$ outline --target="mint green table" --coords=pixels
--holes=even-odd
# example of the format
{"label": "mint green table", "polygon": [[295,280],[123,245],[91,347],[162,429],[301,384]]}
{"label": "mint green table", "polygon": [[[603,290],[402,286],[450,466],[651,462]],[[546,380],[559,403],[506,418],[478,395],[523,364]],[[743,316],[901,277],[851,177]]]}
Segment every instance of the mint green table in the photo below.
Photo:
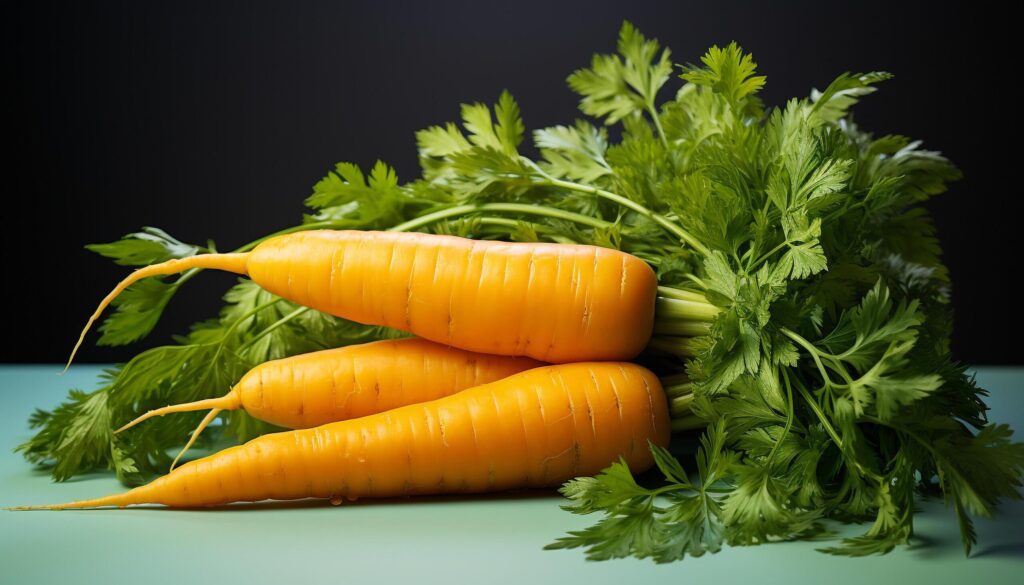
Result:
{"label": "mint green table", "polygon": [[[97,583],[193,584],[214,582],[248,584],[390,583],[571,584],[788,583],[860,584],[871,583],[1024,583],[1024,504],[1010,501],[997,521],[978,521],[980,543],[972,559],[963,558],[952,513],[937,502],[926,502],[917,524],[918,543],[887,556],[858,559],[835,558],[816,552],[814,543],[787,543],[745,548],[729,548],[718,554],[667,565],[631,559],[599,563],[585,561],[581,551],[543,551],[541,547],[567,530],[587,526],[593,518],[574,516],[558,509],[561,501],[555,493],[541,492],[488,497],[416,499],[380,502],[365,501],[335,507],[319,502],[239,507],[213,511],[175,511],[159,508],[52,512],[0,512],[0,584]],[[122,488],[106,473],[55,485],[44,471],[35,470],[10,449],[30,435],[25,421],[33,408],[57,405],[68,387],[93,388],[98,366],[76,366],[64,377],[57,376],[59,366],[0,366],[0,506],[49,503],[100,496]],[[978,380],[991,391],[992,420],[1009,422],[1024,434],[1024,369],[979,368]]]}

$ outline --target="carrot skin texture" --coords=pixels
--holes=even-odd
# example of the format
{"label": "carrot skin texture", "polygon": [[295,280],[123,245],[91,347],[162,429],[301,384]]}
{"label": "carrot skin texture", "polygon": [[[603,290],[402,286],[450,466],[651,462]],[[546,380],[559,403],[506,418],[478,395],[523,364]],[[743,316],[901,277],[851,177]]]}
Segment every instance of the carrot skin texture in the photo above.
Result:
{"label": "carrot skin texture", "polygon": [[482,353],[526,356],[549,363],[631,360],[648,344],[653,328],[657,282],[654,272],[643,260],[620,251],[595,246],[487,241],[418,233],[319,230],[271,237],[246,254],[207,254],[143,268],[126,278],[102,303],[89,321],[90,325],[119,290],[141,278],[195,268],[217,268],[245,274],[264,289],[299,304],[360,323],[392,327],[446,345]]}
{"label": "carrot skin texture", "polygon": [[242,409],[255,418],[286,428],[309,428],[336,421],[352,419],[406,405],[429,401],[545,364],[526,357],[483,354],[443,346],[420,338],[384,340],[309,353],[263,363],[246,373],[225,396],[171,405],[148,411],[115,431],[120,433],[155,416],[211,409],[172,464],[171,470],[220,411]]}
{"label": "carrot skin texture", "polygon": [[189,463],[147,485],[114,496],[39,508],[58,509],[157,504],[178,507],[196,507],[272,499],[387,497],[421,494],[481,493],[518,488],[556,486],[573,477],[593,475],[621,457],[635,473],[649,468],[654,461],[647,442],[667,447],[670,425],[666,399],[656,376],[635,363],[578,363],[538,368],[433,401],[315,428],[267,435]]}
{"label": "carrot skin texture", "polygon": [[232,390],[238,405],[255,418],[289,429],[307,428],[382,412],[405,405],[434,400],[468,388],[491,382],[545,364],[528,358],[481,354],[444,346],[418,338],[380,341],[299,355],[260,364],[241,378]]}
{"label": "carrot skin texture", "polygon": [[550,363],[598,360],[629,360],[641,352],[652,334],[657,280],[651,268],[637,257],[601,247],[537,243],[507,243],[414,233],[343,231],[309,231],[272,238],[256,248],[246,264],[250,277],[268,291],[298,303],[357,322],[392,327],[441,343],[472,351],[502,355],[524,355]]}

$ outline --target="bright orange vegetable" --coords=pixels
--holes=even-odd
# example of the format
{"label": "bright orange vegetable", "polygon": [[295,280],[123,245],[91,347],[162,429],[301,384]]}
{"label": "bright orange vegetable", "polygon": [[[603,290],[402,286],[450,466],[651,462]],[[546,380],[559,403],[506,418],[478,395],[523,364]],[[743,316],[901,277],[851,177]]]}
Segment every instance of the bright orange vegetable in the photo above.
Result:
{"label": "bright orange vegetable", "polygon": [[123,431],[149,418],[179,412],[213,409],[196,430],[182,454],[192,445],[199,434],[222,410],[243,409],[255,418],[288,428],[308,428],[377,413],[398,407],[432,400],[500,379],[544,364],[529,358],[482,354],[443,346],[423,339],[409,338],[381,341],[310,353],[264,363],[250,370],[225,396],[155,409],[137,418],[117,431]]}
{"label": "bright orange vegetable", "polygon": [[308,231],[271,238],[247,253],[201,255],[144,267],[127,277],[103,300],[79,337],[76,351],[88,329],[114,297],[131,284],[145,277],[173,274],[192,268],[214,268],[246,275],[268,291],[302,305],[357,322],[392,327],[437,342],[472,351],[502,355],[523,355],[551,363],[598,360],[628,360],[640,353],[649,341],[653,326],[657,280],[652,270],[643,260],[619,251],[593,246],[540,243],[510,243],[414,233],[347,231]]}
{"label": "bright orange vegetable", "polygon": [[97,499],[34,508],[58,509],[149,504],[190,507],[272,499],[387,497],[420,494],[475,493],[530,487],[554,487],[573,477],[594,475],[622,456],[633,472],[643,471],[653,464],[648,442],[665,447],[670,435],[667,401],[656,376],[642,367],[627,363],[598,362],[542,367],[429,402],[405,406],[382,413],[314,428],[267,435],[187,464],[143,487]]}

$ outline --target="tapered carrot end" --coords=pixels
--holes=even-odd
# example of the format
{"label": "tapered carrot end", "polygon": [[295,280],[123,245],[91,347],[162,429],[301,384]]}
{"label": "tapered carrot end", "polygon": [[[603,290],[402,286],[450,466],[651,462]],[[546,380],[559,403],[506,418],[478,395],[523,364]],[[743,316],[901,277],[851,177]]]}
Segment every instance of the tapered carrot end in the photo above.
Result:
{"label": "tapered carrot end", "polygon": [[139,503],[132,496],[134,490],[123,493],[89,500],[85,500],[56,504],[24,506],[18,506],[5,508],[5,510],[16,511],[61,510],[112,507],[123,507],[135,503]]}
{"label": "tapered carrot end", "polygon": [[[141,423],[150,418],[157,416],[162,416],[169,413],[190,411],[189,404],[185,404],[173,405],[151,410],[129,422],[121,427],[115,430],[113,434],[118,434]],[[199,410],[199,407],[194,410]]]}
{"label": "tapered carrot end", "polygon": [[133,272],[117,284],[114,288],[100,303],[83,328],[76,343],[73,348],[64,369],[67,371],[91,327],[113,300],[131,285],[143,278],[175,274],[194,268],[212,268],[247,275],[247,261],[250,253],[230,253],[228,254],[205,254],[179,259],[173,259],[165,262],[143,267]]}
{"label": "tapered carrot end", "polygon": [[122,508],[128,506],[140,504],[153,504],[162,503],[161,496],[165,478],[159,478],[150,483],[122,492],[97,498],[54,504],[10,507],[6,509],[13,511],[58,510],[65,510],[114,507]]}
{"label": "tapered carrot end", "polygon": [[60,504],[55,505],[44,505],[22,506],[5,507],[4,510],[7,511],[20,511],[43,510],[56,510],[63,509]]}
{"label": "tapered carrot end", "polygon": [[193,432],[188,442],[178,454],[173,461],[170,467],[169,471],[173,471],[179,461],[184,455],[194,444],[201,433],[216,417],[220,413],[222,409],[218,408],[213,408],[204,418]]}
{"label": "tapered carrot end", "polygon": [[225,396],[168,406],[151,410],[131,421],[114,431],[114,435],[122,432],[150,418],[173,413],[198,411],[207,409],[226,410],[235,410],[241,407],[241,403],[239,395],[236,391],[232,390]]}

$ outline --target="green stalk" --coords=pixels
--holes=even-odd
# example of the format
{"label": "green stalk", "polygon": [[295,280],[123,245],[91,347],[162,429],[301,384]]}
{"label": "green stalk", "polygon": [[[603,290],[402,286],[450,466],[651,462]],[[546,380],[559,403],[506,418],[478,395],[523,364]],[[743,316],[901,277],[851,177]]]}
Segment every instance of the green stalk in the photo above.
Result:
{"label": "green stalk", "polygon": [[[546,206],[510,203],[489,203],[487,204],[469,204],[452,207],[418,217],[388,229],[387,231],[410,231],[439,220],[480,211],[487,211],[517,213],[557,218],[595,228],[608,228],[612,223],[598,218]],[[234,250],[235,254],[249,251],[270,238],[305,231],[345,227],[349,220],[325,220],[317,222],[311,222],[283,229],[252,241]]]}
{"label": "green stalk", "polygon": [[655,127],[663,145],[667,148],[669,145],[667,137],[660,120],[655,103],[651,100],[646,104],[646,108],[653,121]]}
{"label": "green stalk", "polygon": [[667,353],[684,357],[696,357],[698,351],[694,345],[693,338],[683,337],[653,336],[650,341],[648,347]]}
{"label": "green stalk", "polygon": [[551,186],[594,195],[613,202],[621,206],[632,210],[649,218],[683,241],[703,256],[707,256],[711,252],[700,241],[681,227],[676,223],[642,205],[615,193],[590,186],[559,179],[545,175],[547,178],[542,182]]}
{"label": "green stalk", "polygon": [[787,328],[783,327],[780,330],[783,334],[791,338],[805,349],[813,359],[826,386],[831,387],[835,385],[828,373],[820,358],[821,352],[810,342],[798,334]]}
{"label": "green stalk", "polygon": [[695,275],[689,273],[684,276],[692,281],[703,289],[707,289],[708,287],[706,283]]}
{"label": "green stalk", "polygon": [[389,231],[411,231],[434,222],[475,212],[507,212],[543,216],[561,219],[595,228],[608,228],[612,223],[593,217],[546,206],[510,203],[488,203],[486,204],[467,204],[444,209],[418,217],[390,228]]}
{"label": "green stalk", "polygon": [[811,409],[833,441],[835,445],[839,448],[841,452],[845,453],[843,441],[838,434],[823,411],[821,409],[817,401],[803,386],[798,384],[797,390],[803,398],[805,402]]}
{"label": "green stalk", "polygon": [[248,311],[234,320],[225,332],[224,338],[231,333],[244,321],[267,308],[272,306],[283,300],[281,297],[275,297],[274,299],[265,303],[259,305]]}
{"label": "green stalk", "polygon": [[[579,243],[570,238],[557,234],[555,230],[547,226],[523,220],[489,216],[475,216],[469,219],[478,223],[482,226],[492,226],[513,229],[522,224],[526,224],[539,234],[543,234],[555,243],[574,245]],[[494,230],[497,232],[504,234],[506,230]]]}
{"label": "green stalk", "polygon": [[772,449],[767,458],[767,462],[766,466],[770,466],[773,461],[776,454],[791,430],[794,421],[795,415],[794,403],[792,387],[787,373],[783,369],[782,376],[785,383],[787,392],[787,416],[786,423],[782,432]]}
{"label": "green stalk", "polygon": [[700,429],[707,426],[707,422],[695,415],[691,414],[680,418],[673,419],[671,424],[673,432],[679,432]]}
{"label": "green stalk", "polygon": [[659,286],[657,290],[659,295],[673,299],[696,302],[708,304],[709,303],[706,297],[702,294],[697,292],[666,286]]}
{"label": "green stalk", "polygon": [[675,335],[693,337],[710,334],[711,328],[710,322],[704,322],[685,320],[657,320],[653,329],[655,334],[666,335]]}
{"label": "green stalk", "polygon": [[283,316],[263,330],[257,335],[239,347],[238,352],[244,351],[245,350],[270,333],[307,311],[310,308],[304,307],[298,307],[287,315]]}
{"label": "green stalk", "polygon": [[766,260],[774,254],[784,248],[791,242],[785,241],[761,256],[748,265],[746,269],[747,273],[751,273]]}
{"label": "green stalk", "polygon": [[688,384],[690,381],[689,377],[685,372],[662,377],[660,379],[663,386],[667,388],[679,385]]}
{"label": "green stalk", "polygon": [[664,297],[658,297],[656,301],[656,314],[659,320],[664,319],[674,319],[700,321],[708,322],[713,321],[719,312],[718,308],[708,303],[686,300],[675,299]]}
{"label": "green stalk", "polygon": [[694,399],[694,394],[688,394],[688,395],[676,397],[670,400],[670,413],[673,419],[684,418],[690,414],[690,406]]}
{"label": "green stalk", "polygon": [[673,398],[689,395],[693,394],[693,384],[688,382],[675,385],[663,385],[666,395]]}

